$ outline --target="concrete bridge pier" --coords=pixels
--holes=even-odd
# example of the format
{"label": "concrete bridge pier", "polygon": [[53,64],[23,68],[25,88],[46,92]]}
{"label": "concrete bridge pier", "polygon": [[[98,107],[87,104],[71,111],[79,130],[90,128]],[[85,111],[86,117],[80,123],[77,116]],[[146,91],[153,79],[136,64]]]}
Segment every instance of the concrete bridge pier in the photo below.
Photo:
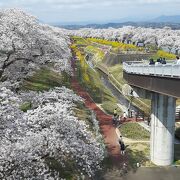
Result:
{"label": "concrete bridge pier", "polygon": [[150,154],[151,160],[154,164],[158,165],[163,166],[171,165],[173,163],[174,159],[174,141],[175,121],[175,116],[176,100],[175,98],[156,93],[152,93],[151,110],[151,125]]}

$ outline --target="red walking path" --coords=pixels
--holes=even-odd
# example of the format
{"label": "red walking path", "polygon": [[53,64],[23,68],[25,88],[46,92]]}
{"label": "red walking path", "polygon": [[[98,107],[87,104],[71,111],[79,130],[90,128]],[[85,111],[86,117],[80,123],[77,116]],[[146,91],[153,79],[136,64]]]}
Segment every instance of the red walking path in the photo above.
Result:
{"label": "red walking path", "polygon": [[[105,114],[96,104],[92,99],[88,93],[81,87],[77,80],[75,75],[75,71],[74,71],[71,83],[73,90],[80,96],[85,99],[85,106],[89,109],[93,110],[96,114],[97,119],[98,119],[101,131],[102,135],[103,133],[105,143],[108,151],[109,157],[111,158],[113,165],[120,167],[127,161],[127,159],[126,155],[122,156],[121,154],[120,156],[120,149],[117,135],[115,131],[115,127],[112,124],[112,116]],[[72,63],[73,71],[75,68],[75,64],[72,59]]]}

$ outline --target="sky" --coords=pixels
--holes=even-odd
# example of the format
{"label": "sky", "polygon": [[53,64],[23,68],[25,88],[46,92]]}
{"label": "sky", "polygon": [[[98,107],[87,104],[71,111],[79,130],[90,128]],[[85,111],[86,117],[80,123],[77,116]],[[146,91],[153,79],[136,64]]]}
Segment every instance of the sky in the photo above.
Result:
{"label": "sky", "polygon": [[41,21],[47,23],[58,23],[62,24],[83,23],[102,23],[123,21],[132,20],[139,20],[152,19],[159,16],[164,15],[180,15],[180,0],[0,0],[0,9],[9,8],[19,8],[24,10],[29,13],[33,14],[35,16]]}

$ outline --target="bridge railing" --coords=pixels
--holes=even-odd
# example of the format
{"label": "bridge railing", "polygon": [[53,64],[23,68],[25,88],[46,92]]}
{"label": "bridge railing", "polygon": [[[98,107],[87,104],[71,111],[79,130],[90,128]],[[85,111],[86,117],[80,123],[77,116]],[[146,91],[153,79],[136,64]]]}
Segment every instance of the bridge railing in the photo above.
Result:
{"label": "bridge railing", "polygon": [[127,72],[128,73],[137,74],[148,75],[159,76],[176,77],[180,78],[180,64],[171,63],[163,64],[152,65],[146,64],[142,62],[127,62],[129,63],[124,62],[123,65],[123,70]]}
{"label": "bridge railing", "polygon": [[176,120],[180,121],[180,108],[176,108]]}

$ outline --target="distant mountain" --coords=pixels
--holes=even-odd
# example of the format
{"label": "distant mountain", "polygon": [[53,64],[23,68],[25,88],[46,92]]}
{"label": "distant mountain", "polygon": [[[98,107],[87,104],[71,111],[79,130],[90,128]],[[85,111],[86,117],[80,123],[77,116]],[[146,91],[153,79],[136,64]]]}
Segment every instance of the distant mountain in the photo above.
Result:
{"label": "distant mountain", "polygon": [[164,22],[165,24],[165,22],[174,23],[180,23],[180,15],[170,16],[166,16],[162,15],[164,16],[160,16],[154,19],[150,20],[150,22],[155,22],[160,23]]}
{"label": "distant mountain", "polygon": [[123,27],[125,25],[134,25],[137,23],[131,22],[128,22],[124,23],[111,23],[103,24],[99,24],[93,23],[95,24],[80,25],[64,25],[60,26],[62,25],[58,26],[61,27],[68,29],[76,29],[85,28],[89,28],[100,29],[105,28],[105,29],[110,27],[117,28]]}
{"label": "distant mountain", "polygon": [[95,24],[79,25],[57,25],[57,27],[61,27],[62,28],[74,30],[82,28],[87,28],[102,29],[111,28],[109,27],[116,28],[120,28],[124,26],[132,26],[137,27],[154,28],[163,28],[167,26],[170,27],[175,30],[179,30],[180,28],[180,21],[179,23],[165,22],[156,22],[151,21],[147,22],[132,22],[116,23],[99,24]]}
{"label": "distant mountain", "polygon": [[170,16],[164,16],[164,15],[150,20],[149,18],[143,18],[131,17],[124,18],[117,20],[112,21],[108,23],[102,23],[104,22],[98,23],[89,23],[85,24],[85,22],[81,24],[77,23],[75,23],[67,25],[68,24],[61,25],[57,23],[53,26],[63,27],[61,28],[70,29],[75,29],[86,28],[90,28],[99,29],[112,27],[113,28],[120,28],[124,26],[129,26],[140,27],[151,28],[149,27],[156,28],[163,28],[166,26],[170,27],[173,29],[180,29],[180,15]]}

